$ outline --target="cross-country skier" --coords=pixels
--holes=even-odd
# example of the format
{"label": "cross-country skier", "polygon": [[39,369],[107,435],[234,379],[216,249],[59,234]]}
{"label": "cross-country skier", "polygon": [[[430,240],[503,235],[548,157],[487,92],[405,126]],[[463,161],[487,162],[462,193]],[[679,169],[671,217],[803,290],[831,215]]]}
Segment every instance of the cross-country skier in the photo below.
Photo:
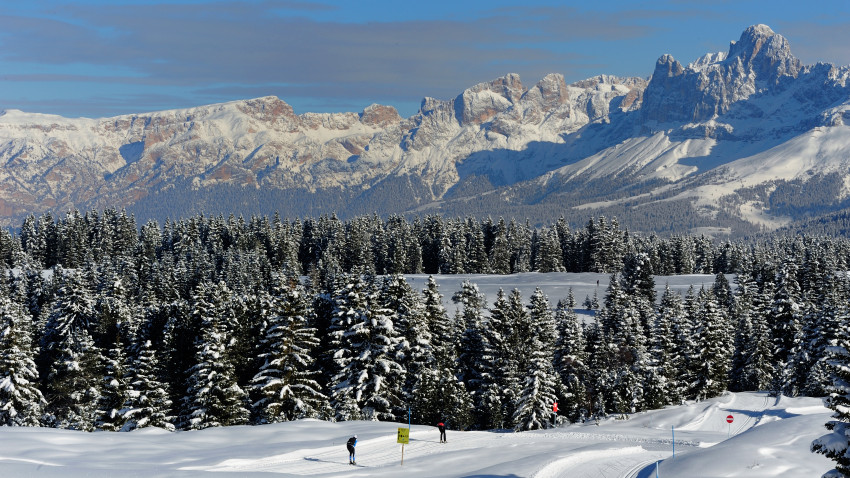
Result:
{"label": "cross-country skier", "polygon": [[442,421],[437,425],[440,432],[440,443],[446,443],[446,438],[445,425]]}
{"label": "cross-country skier", "polygon": [[357,435],[352,436],[354,437],[349,438],[346,445],[349,453],[349,465],[356,465],[355,458],[355,448],[357,441]]}

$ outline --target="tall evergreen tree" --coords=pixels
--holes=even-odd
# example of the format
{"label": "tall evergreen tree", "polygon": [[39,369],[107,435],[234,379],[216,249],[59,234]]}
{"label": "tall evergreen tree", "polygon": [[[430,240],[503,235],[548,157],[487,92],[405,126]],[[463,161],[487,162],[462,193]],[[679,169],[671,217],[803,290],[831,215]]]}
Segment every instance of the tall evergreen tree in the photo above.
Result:
{"label": "tall evergreen tree", "polygon": [[349,280],[336,292],[334,300],[335,306],[330,332],[332,336],[332,348],[337,350],[334,355],[335,373],[329,385],[333,405],[338,420],[355,420],[364,418],[390,420],[394,419],[393,411],[401,405],[404,373],[397,361],[395,353],[399,340],[392,323],[392,312],[380,307],[377,301],[374,281],[365,278],[356,272],[348,276]]}
{"label": "tall evergreen tree", "polygon": [[479,423],[481,419],[480,414],[483,377],[487,370],[481,359],[486,349],[486,345],[482,329],[485,319],[482,313],[486,305],[485,297],[474,283],[466,280],[461,284],[461,290],[456,292],[452,297],[452,301],[460,306],[456,320],[460,324],[464,325],[460,340],[460,348],[458,362],[458,376],[469,392],[473,403],[474,422]]}
{"label": "tall evergreen tree", "polygon": [[437,282],[430,276],[423,292],[423,311],[432,339],[431,343],[434,359],[430,367],[426,367],[421,370],[422,374],[414,388],[414,406],[420,419],[427,423],[446,422],[450,428],[465,429],[470,425],[472,401],[464,385],[456,376],[458,351],[457,345],[459,341],[458,330],[450,320],[442,303],[442,299]]}
{"label": "tall evergreen tree", "polygon": [[175,429],[173,422],[174,418],[172,411],[173,402],[169,396],[168,385],[160,378],[163,374],[157,350],[152,343],[153,329],[153,317],[151,317],[137,329],[132,352],[133,361],[127,365],[126,380],[129,386],[128,400],[124,405],[124,420],[123,431],[129,431],[140,428],[155,427],[171,431]]}
{"label": "tall evergreen tree", "polygon": [[520,350],[523,357],[525,376],[513,419],[515,430],[531,430],[551,427],[555,425],[555,413],[552,408],[558,398],[557,391],[562,387],[553,365],[553,357],[557,334],[555,318],[551,311],[548,299],[538,286],[531,297],[526,323],[520,324],[519,337]]}
{"label": "tall evergreen tree", "polygon": [[560,375],[561,383],[563,387],[562,398],[559,402],[559,412],[564,415],[572,422],[580,421],[588,417],[590,411],[587,406],[587,394],[586,383],[588,379],[586,343],[583,327],[575,311],[572,296],[572,289],[570,288],[568,301],[559,301],[555,313],[555,319],[558,329],[558,336],[553,354],[555,368]]}
{"label": "tall evergreen tree", "polygon": [[56,280],[61,284],[56,297],[49,307],[41,340],[41,353],[39,358],[44,395],[48,403],[46,423],[56,427],[92,431],[94,427],[100,393],[99,382],[102,376],[100,366],[103,362],[100,351],[95,344],[90,331],[94,326],[95,313],[91,291],[78,271],[72,272],[56,268],[54,272]]}
{"label": "tall evergreen tree", "polygon": [[275,285],[270,313],[262,333],[263,352],[260,356],[264,363],[251,382],[261,398],[252,406],[258,411],[260,423],[269,423],[306,418],[317,418],[323,416],[326,398],[321,392],[319,383],[315,380],[314,361],[311,354],[319,342],[314,328],[310,327],[310,312],[304,288],[297,281],[296,277],[281,276]]}
{"label": "tall evergreen tree", "polygon": [[850,384],[850,339],[850,322],[844,320],[839,324],[840,332],[836,338],[829,346],[829,365],[832,372],[831,382],[827,387],[829,394],[825,404],[834,412],[830,421],[825,424],[829,433],[813,441],[811,445],[812,451],[826,456],[836,463],[836,468],[822,476],[832,478],[838,478],[850,476]]}
{"label": "tall evergreen tree", "polygon": [[38,426],[41,422],[43,408],[46,403],[38,386],[38,373],[35,363],[31,340],[31,321],[22,305],[15,302],[4,293],[0,298],[0,426]]}
{"label": "tall evergreen tree", "polygon": [[695,332],[699,346],[698,357],[698,365],[693,391],[697,399],[703,399],[717,396],[727,389],[731,364],[732,342],[727,318],[724,310],[717,302],[712,291],[702,288],[698,296],[699,309],[696,316],[698,320],[698,326]]}
{"label": "tall evergreen tree", "polygon": [[212,427],[246,424],[249,418],[248,397],[245,391],[238,385],[235,368],[227,347],[234,343],[232,327],[228,324],[226,311],[230,306],[231,292],[223,282],[211,285],[202,284],[197,290],[193,299],[192,315],[195,321],[201,325],[201,333],[195,345],[195,364],[189,371],[187,395],[184,399],[188,413],[186,427],[190,429],[202,429]]}

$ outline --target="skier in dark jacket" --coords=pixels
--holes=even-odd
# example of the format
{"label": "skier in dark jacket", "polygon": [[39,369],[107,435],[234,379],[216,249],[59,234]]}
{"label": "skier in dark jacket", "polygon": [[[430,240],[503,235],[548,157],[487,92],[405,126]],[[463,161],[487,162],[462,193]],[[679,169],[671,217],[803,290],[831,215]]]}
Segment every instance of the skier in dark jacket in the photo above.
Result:
{"label": "skier in dark jacket", "polygon": [[440,443],[446,443],[446,438],[445,425],[442,421],[437,425],[440,432]]}
{"label": "skier in dark jacket", "polygon": [[352,436],[354,437],[349,438],[346,445],[349,453],[349,464],[356,465],[355,458],[355,448],[357,441],[357,435]]}

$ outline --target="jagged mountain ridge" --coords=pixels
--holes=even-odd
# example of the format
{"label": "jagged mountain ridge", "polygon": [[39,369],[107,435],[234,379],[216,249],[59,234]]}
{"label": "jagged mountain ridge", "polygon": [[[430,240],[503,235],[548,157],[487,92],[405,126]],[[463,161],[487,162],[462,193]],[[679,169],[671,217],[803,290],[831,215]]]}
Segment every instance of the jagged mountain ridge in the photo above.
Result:
{"label": "jagged mountain ridge", "polygon": [[[635,229],[681,231],[701,226],[741,229],[754,224],[779,225],[792,220],[770,201],[777,188],[814,181],[840,184],[832,195],[807,211],[841,207],[848,194],[850,146],[850,69],[826,64],[803,66],[791,53],[787,40],[762,24],[748,28],[727,53],[709,54],[685,67],[667,54],[660,58],[650,79],[601,76],[568,85],[561,74],[550,74],[529,88],[514,74],[473,86],[451,100],[424,98],[419,113],[403,119],[392,106],[372,105],[360,113],[300,114],[274,96],[202,107],[101,119],[73,119],[8,110],[0,118],[0,213],[6,225],[16,226],[27,213],[122,206],[142,217],[162,219],[194,212],[270,213],[275,210],[295,216],[335,211],[343,216],[368,212],[514,215],[545,223],[562,214],[576,218],[594,213],[612,213],[642,226]],[[654,226],[641,219],[648,215],[658,218],[672,203],[692,217],[684,222],[671,215]]]}

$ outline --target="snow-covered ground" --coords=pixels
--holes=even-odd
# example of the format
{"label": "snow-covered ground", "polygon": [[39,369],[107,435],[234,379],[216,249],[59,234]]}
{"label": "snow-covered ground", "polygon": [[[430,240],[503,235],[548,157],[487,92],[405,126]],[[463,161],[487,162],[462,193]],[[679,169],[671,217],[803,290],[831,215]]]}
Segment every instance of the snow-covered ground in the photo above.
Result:
{"label": "snow-covered ground", "polygon": [[[440,444],[436,427],[412,426],[402,465],[402,446],[396,443],[397,428],[406,424],[361,421],[334,423],[310,420],[252,427],[248,426],[177,432],[145,429],[128,433],[86,432],[31,428],[0,428],[0,477],[143,477],[226,476],[347,477],[576,477],[655,477],[669,477],[817,477],[834,466],[830,460],[809,451],[811,441],[827,432],[823,426],[831,414],[818,398],[775,398],[763,393],[731,393],[714,399],[636,414],[626,420],[610,419],[597,423],[565,425],[554,429],[526,432],[447,432],[447,444]],[[344,441],[353,434],[358,434],[357,467],[349,466]],[[734,417],[731,426],[725,420],[730,414]]]}
{"label": "snow-covered ground", "polygon": [[[576,312],[581,315],[589,312],[582,307],[586,297],[593,298],[595,293],[602,306],[611,275],[606,273],[547,273],[529,272],[506,275],[478,274],[434,275],[447,310],[452,315],[458,307],[451,300],[452,295],[461,290],[462,283],[467,280],[477,285],[486,298],[487,307],[492,306],[500,288],[508,293],[514,289],[519,289],[526,304],[537,286],[548,296],[552,308],[556,306],[559,300],[566,299],[571,288],[577,305]],[[716,276],[709,274],[691,274],[689,275],[654,276],[657,294],[660,299],[666,286],[684,296],[691,285],[698,292],[701,287],[712,288]],[[425,288],[429,275],[425,274],[405,275],[412,287],[420,291]],[[734,289],[734,275],[727,275],[730,286]]]}

